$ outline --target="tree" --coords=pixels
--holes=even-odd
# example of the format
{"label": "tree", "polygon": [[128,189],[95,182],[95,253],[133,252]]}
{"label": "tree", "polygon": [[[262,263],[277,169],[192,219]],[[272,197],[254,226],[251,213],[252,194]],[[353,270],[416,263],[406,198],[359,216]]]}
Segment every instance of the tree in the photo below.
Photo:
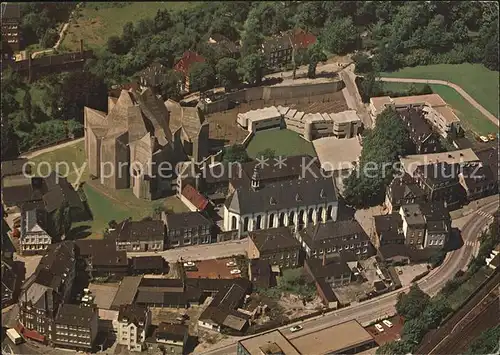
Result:
{"label": "tree", "polygon": [[172,70],[167,70],[163,76],[163,80],[161,85],[160,90],[162,96],[165,100],[169,99],[178,100],[180,97],[180,82],[182,79],[182,74],[176,71]]}
{"label": "tree", "polygon": [[395,341],[387,343],[386,343],[378,348],[376,352],[377,355],[405,355],[411,352],[413,348],[413,346],[409,343],[403,340],[399,340],[401,341]]}
{"label": "tree", "polygon": [[325,62],[327,59],[327,57],[323,50],[322,46],[318,43],[316,43],[309,47],[308,52],[309,63],[308,70],[308,78],[315,78],[316,76],[316,68],[318,63],[321,62]]}
{"label": "tree", "polygon": [[431,301],[427,307],[421,317],[426,325],[431,329],[437,328],[445,317],[449,314],[452,310],[446,298],[442,297],[434,297]]}
{"label": "tree", "polygon": [[18,156],[19,152],[19,146],[18,139],[17,135],[8,119],[2,119],[1,126],[1,161],[12,159]]}
{"label": "tree", "polygon": [[378,74],[374,72],[369,72],[361,78],[361,77],[356,81],[361,83],[358,86],[358,90],[359,88],[361,98],[365,103],[369,102],[370,98],[378,96],[383,94],[382,84],[378,79]]}
{"label": "tree", "polygon": [[238,63],[235,59],[231,58],[223,58],[219,60],[216,66],[216,70],[218,78],[219,84],[227,88],[231,88],[237,85],[239,81],[239,76],[237,71],[238,67]]}
{"label": "tree", "polygon": [[251,54],[242,58],[241,65],[243,76],[246,81],[251,84],[259,84],[262,80],[262,75],[263,59],[260,54]]}
{"label": "tree", "polygon": [[467,350],[466,355],[483,354],[488,354],[498,353],[500,337],[500,325],[496,326],[485,331],[478,337],[471,342]]}
{"label": "tree", "polygon": [[275,158],[276,154],[275,150],[268,148],[267,148],[257,153],[257,157],[262,158],[271,159]]}
{"label": "tree", "polygon": [[108,51],[114,54],[124,54],[126,53],[123,42],[122,41],[119,36],[112,36],[108,38],[107,43],[107,47]]}
{"label": "tree", "polygon": [[402,332],[402,337],[406,343],[415,345],[419,344],[426,332],[428,328],[424,321],[420,317],[415,319],[410,319],[405,321]]}
{"label": "tree", "polygon": [[61,238],[61,240],[64,240],[71,228],[72,221],[71,220],[71,211],[68,203],[65,200],[51,215],[51,220],[53,233],[56,238]]}
{"label": "tree", "polygon": [[30,121],[31,121],[32,117],[32,101],[30,92],[29,87],[25,92],[25,94],[23,100],[23,109],[25,117]]}
{"label": "tree", "polygon": [[329,21],[324,28],[320,36],[320,41],[328,51],[340,55],[345,54],[355,49],[359,41],[359,36],[357,28],[354,25],[351,18],[346,17],[342,18],[338,18],[332,21]]}
{"label": "tree", "polygon": [[204,62],[200,62],[192,65],[189,72],[190,83],[190,87],[191,91],[204,91],[214,87],[216,80],[215,73],[212,67],[209,63]]}
{"label": "tree", "polygon": [[223,149],[223,160],[226,162],[237,162],[241,163],[248,162],[250,159],[244,147],[236,144]]}
{"label": "tree", "polygon": [[124,51],[127,53],[134,46],[136,37],[134,26],[135,25],[131,22],[127,22],[123,27],[123,29],[121,37],[122,42]]}
{"label": "tree", "polygon": [[366,54],[362,52],[357,52],[352,58],[355,64],[355,69],[356,73],[366,73],[373,72],[374,70],[373,64],[373,60]]}
{"label": "tree", "polygon": [[396,305],[396,309],[398,313],[406,319],[411,320],[416,318],[421,315],[428,305],[429,304],[430,296],[428,295],[419,288],[418,284],[414,283],[410,286],[410,290],[407,294],[401,293],[398,296],[398,300]]}
{"label": "tree", "polygon": [[48,29],[42,37],[40,41],[41,46],[44,48],[52,48],[57,42],[59,38],[59,35],[55,29]]}

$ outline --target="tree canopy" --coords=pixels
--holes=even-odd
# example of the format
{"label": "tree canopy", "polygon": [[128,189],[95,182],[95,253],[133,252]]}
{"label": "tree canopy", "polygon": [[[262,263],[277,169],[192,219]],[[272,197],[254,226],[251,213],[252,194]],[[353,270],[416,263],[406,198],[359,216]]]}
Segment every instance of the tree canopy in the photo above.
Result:
{"label": "tree canopy", "polygon": [[231,145],[233,146],[226,147],[223,152],[223,160],[226,162],[239,162],[241,163],[248,162],[250,159],[244,147],[240,145]]}
{"label": "tree canopy", "polygon": [[430,297],[426,293],[422,291],[416,283],[415,283],[410,286],[410,291],[406,294],[402,293],[398,295],[398,300],[396,306],[397,313],[401,315],[406,319],[409,320],[416,318],[421,315],[429,303]]}

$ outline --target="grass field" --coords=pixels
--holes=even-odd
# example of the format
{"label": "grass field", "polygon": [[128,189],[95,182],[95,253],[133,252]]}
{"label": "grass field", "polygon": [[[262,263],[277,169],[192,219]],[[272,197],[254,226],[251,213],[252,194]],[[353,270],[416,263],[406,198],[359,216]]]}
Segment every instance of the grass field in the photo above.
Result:
{"label": "grass field", "polygon": [[251,140],[247,148],[247,152],[250,157],[253,158],[257,157],[258,153],[268,148],[274,150],[277,156],[288,156],[304,154],[308,154],[312,156],[317,156],[312,143],[305,140],[296,133],[290,130],[283,129],[281,130],[269,130],[258,132]]}
{"label": "grass field", "polygon": [[66,35],[61,45],[64,50],[78,50],[80,45],[80,40],[83,39],[85,48],[95,49],[104,46],[110,36],[117,35],[121,35],[123,27],[127,22],[136,22],[142,19],[154,17],[158,10],[168,9],[175,10],[180,10],[195,6],[199,2],[133,2],[113,3],[114,5],[108,3],[98,2],[94,3],[88,2],[80,9],[80,15],[75,22],[74,20],[70,25]]}
{"label": "grass field", "polygon": [[[430,85],[434,93],[439,94],[453,109],[461,121],[463,127],[466,129],[482,135],[497,132],[498,128],[492,123],[478,110],[467,101],[454,89],[445,85]],[[385,82],[384,81],[383,86],[385,90],[394,91],[403,91],[408,89],[411,84],[409,83]],[[421,89],[426,84],[421,84],[415,83],[414,85],[417,89]]]}
{"label": "grass field", "polygon": [[445,80],[457,84],[489,111],[493,114],[498,117],[499,113],[499,90],[498,79],[499,73],[488,69],[480,64],[473,64],[466,63],[462,64],[442,64],[425,66],[409,67],[393,72],[385,73],[381,73],[381,76],[390,77],[428,79]]}
{"label": "grass field", "polygon": [[[153,214],[155,206],[161,205],[165,208],[171,209],[175,212],[188,212],[187,208],[176,196],[171,196],[153,201],[149,201],[136,198],[130,189],[122,190],[112,190],[100,185],[98,180],[93,181],[89,181],[89,176],[85,158],[84,142],[80,142],[76,144],[51,151],[40,155],[31,159],[35,164],[35,169],[40,166],[39,173],[46,175],[48,167],[54,168],[58,162],[65,162],[69,164],[71,170],[67,175],[68,181],[75,183],[78,175],[75,171],[75,166],[78,170],[83,169],[83,173],[80,182],[86,182],[83,187],[87,200],[87,202],[93,216],[92,220],[74,223],[72,233],[87,236],[91,238],[101,238],[104,230],[108,225],[109,221],[114,219],[118,222],[131,216],[133,220],[139,220]],[[61,169],[60,174],[66,175],[65,171]],[[40,165],[41,162],[47,162],[48,165]]]}
{"label": "grass field", "polygon": [[478,288],[481,283],[485,281],[491,273],[492,270],[486,267],[480,269],[473,275],[454,292],[450,295],[447,299],[450,305],[454,310],[458,309],[469,296]]}

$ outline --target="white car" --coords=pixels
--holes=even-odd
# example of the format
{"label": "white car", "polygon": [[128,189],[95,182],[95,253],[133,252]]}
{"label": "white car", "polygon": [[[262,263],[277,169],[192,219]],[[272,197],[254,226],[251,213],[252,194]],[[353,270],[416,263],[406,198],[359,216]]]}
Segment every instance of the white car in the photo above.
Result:
{"label": "white car", "polygon": [[383,320],[383,322],[382,320],[383,324],[390,328],[393,327],[392,321],[391,323],[389,320]]}
{"label": "white car", "polygon": [[384,330],[383,326],[379,324],[375,324],[375,328],[380,332],[383,332]]}
{"label": "white car", "polygon": [[232,267],[237,266],[237,263],[233,261],[230,261],[226,263],[227,268],[228,267]]}
{"label": "white car", "polygon": [[237,275],[241,274],[241,270],[237,269],[234,269],[230,271],[230,274],[233,275]]}
{"label": "white car", "polygon": [[480,136],[479,139],[483,142],[487,143],[489,140],[486,136]]}
{"label": "white car", "polygon": [[184,267],[194,267],[195,265],[195,263],[190,261],[186,262],[183,263]]}
{"label": "white car", "polygon": [[302,326],[298,325],[294,326],[289,329],[292,333],[297,332],[303,329]]}

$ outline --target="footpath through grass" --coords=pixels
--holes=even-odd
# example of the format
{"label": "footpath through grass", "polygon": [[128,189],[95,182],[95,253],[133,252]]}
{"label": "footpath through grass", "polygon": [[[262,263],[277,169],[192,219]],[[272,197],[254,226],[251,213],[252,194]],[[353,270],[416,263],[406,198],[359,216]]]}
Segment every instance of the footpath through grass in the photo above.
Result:
{"label": "footpath through grass", "polygon": [[69,27],[66,35],[61,45],[64,49],[73,51],[80,49],[80,40],[84,39],[84,47],[94,49],[105,46],[108,38],[115,35],[120,36],[124,25],[128,22],[135,23],[142,19],[149,18],[154,18],[158,10],[170,9],[171,10],[180,10],[195,6],[200,2],[192,2],[94,2],[87,2],[80,10],[80,15],[76,21],[71,23]]}
{"label": "footpath through grass", "polygon": [[499,72],[489,70],[481,64],[476,64],[465,63],[461,64],[442,64],[423,66],[409,67],[393,72],[383,72],[380,76],[387,77],[413,78],[422,79],[432,79],[448,81],[458,85],[495,116],[499,117],[499,84],[498,82]]}
{"label": "footpath through grass", "polygon": [[258,153],[268,148],[275,151],[276,156],[291,156],[295,155],[308,154],[315,157],[316,153],[312,143],[305,140],[298,133],[285,129],[279,130],[268,130],[257,132],[251,140],[247,148],[248,155],[252,158],[257,158]]}

